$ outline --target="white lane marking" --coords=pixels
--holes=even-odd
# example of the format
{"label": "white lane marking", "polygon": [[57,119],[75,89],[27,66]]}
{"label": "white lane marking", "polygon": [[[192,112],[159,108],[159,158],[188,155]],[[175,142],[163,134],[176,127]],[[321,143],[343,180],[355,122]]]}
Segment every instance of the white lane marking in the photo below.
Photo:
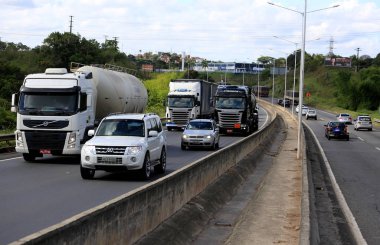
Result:
{"label": "white lane marking", "polygon": [[19,159],[23,157],[13,157],[15,158],[11,158],[0,160],[0,162],[11,160],[15,159]]}
{"label": "white lane marking", "polygon": [[358,139],[364,142],[364,141],[365,140],[360,137],[358,137]]}
{"label": "white lane marking", "polygon": [[380,147],[376,147],[376,149],[380,151]]}

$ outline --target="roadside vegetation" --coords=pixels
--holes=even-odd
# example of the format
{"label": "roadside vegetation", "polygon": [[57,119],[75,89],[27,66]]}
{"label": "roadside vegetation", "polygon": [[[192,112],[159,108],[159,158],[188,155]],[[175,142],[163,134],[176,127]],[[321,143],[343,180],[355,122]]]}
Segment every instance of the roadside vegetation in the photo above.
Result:
{"label": "roadside vegetation", "polygon": [[[164,102],[169,89],[168,84],[171,79],[184,78],[199,78],[219,83],[223,81],[232,84],[244,84],[250,86],[256,85],[259,78],[260,84],[272,87],[272,77],[269,72],[274,58],[265,56],[259,58],[260,62],[268,68],[260,75],[254,74],[243,74],[219,73],[188,71],[180,72],[181,56],[174,53],[166,53],[154,54],[150,52],[136,55],[128,55],[119,51],[117,40],[107,40],[103,43],[99,43],[95,40],[88,40],[76,34],[52,32],[39,47],[31,48],[21,43],[0,42],[0,134],[12,132],[16,126],[16,114],[10,112],[11,94],[17,93],[25,76],[31,73],[43,72],[47,67],[64,67],[69,68],[70,62],[78,62],[84,64],[111,64],[126,67],[137,71],[137,76],[142,79],[148,91],[149,97],[146,111],[156,113],[163,117],[165,116]],[[353,68],[324,67],[323,62],[324,56],[319,54],[315,55],[306,54],[304,91],[310,93],[310,97],[304,96],[304,102],[311,106],[337,113],[342,112],[349,112],[354,118],[359,114],[368,114],[375,118],[380,118],[379,110],[380,100],[380,54],[374,58],[366,57],[359,59],[352,55]],[[281,98],[284,93],[285,81],[284,76],[275,76],[274,97]],[[287,89],[292,89],[293,83],[294,55],[289,55],[287,59],[289,71],[287,78]],[[158,72],[144,72],[140,70],[143,64],[151,64]],[[188,55],[185,60],[185,67],[191,67],[195,61]],[[276,66],[285,66],[285,58],[275,59]],[[297,79],[299,76],[299,64],[297,64]],[[207,60],[201,63],[206,69]],[[298,78],[295,84],[298,91]],[[301,60],[298,52],[297,61]],[[355,72],[356,65],[360,71]]]}

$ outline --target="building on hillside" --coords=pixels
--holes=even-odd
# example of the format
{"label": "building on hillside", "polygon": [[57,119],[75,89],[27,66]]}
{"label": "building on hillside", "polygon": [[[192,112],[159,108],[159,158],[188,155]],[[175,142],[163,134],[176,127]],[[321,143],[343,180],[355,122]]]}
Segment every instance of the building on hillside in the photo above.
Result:
{"label": "building on hillside", "polygon": [[264,66],[265,65],[253,63],[247,63],[225,62],[211,62],[207,64],[207,68],[206,66],[205,68],[201,62],[198,62],[194,64],[193,70],[200,71],[217,72],[238,73],[251,73],[255,74],[260,73],[265,69]]}

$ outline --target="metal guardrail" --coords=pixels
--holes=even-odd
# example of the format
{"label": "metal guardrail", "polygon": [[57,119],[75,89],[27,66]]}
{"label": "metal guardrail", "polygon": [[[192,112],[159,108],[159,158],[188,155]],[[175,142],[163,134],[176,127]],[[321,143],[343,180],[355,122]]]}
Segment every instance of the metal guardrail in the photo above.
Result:
{"label": "metal guardrail", "polygon": [[[9,141],[15,140],[15,135],[13,134],[3,134],[5,135],[0,135],[0,142],[6,142],[8,145]],[[5,153],[14,152],[15,148],[14,144],[13,146],[8,146],[0,147],[0,154],[3,153]]]}
{"label": "metal guardrail", "polygon": [[13,134],[3,134],[5,135],[0,135],[0,141],[6,141],[13,140],[15,139],[15,135]]}

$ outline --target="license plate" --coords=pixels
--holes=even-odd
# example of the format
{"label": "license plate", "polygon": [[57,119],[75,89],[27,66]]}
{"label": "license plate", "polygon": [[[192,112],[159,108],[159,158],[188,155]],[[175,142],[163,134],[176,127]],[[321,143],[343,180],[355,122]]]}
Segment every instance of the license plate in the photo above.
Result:
{"label": "license plate", "polygon": [[232,133],[234,131],[230,129],[229,130],[228,128],[227,133]]}
{"label": "license plate", "polygon": [[51,154],[51,150],[49,149],[40,149],[40,153],[43,154]]}
{"label": "license plate", "polygon": [[101,160],[102,163],[107,164],[116,164],[116,158],[108,157],[102,157]]}

